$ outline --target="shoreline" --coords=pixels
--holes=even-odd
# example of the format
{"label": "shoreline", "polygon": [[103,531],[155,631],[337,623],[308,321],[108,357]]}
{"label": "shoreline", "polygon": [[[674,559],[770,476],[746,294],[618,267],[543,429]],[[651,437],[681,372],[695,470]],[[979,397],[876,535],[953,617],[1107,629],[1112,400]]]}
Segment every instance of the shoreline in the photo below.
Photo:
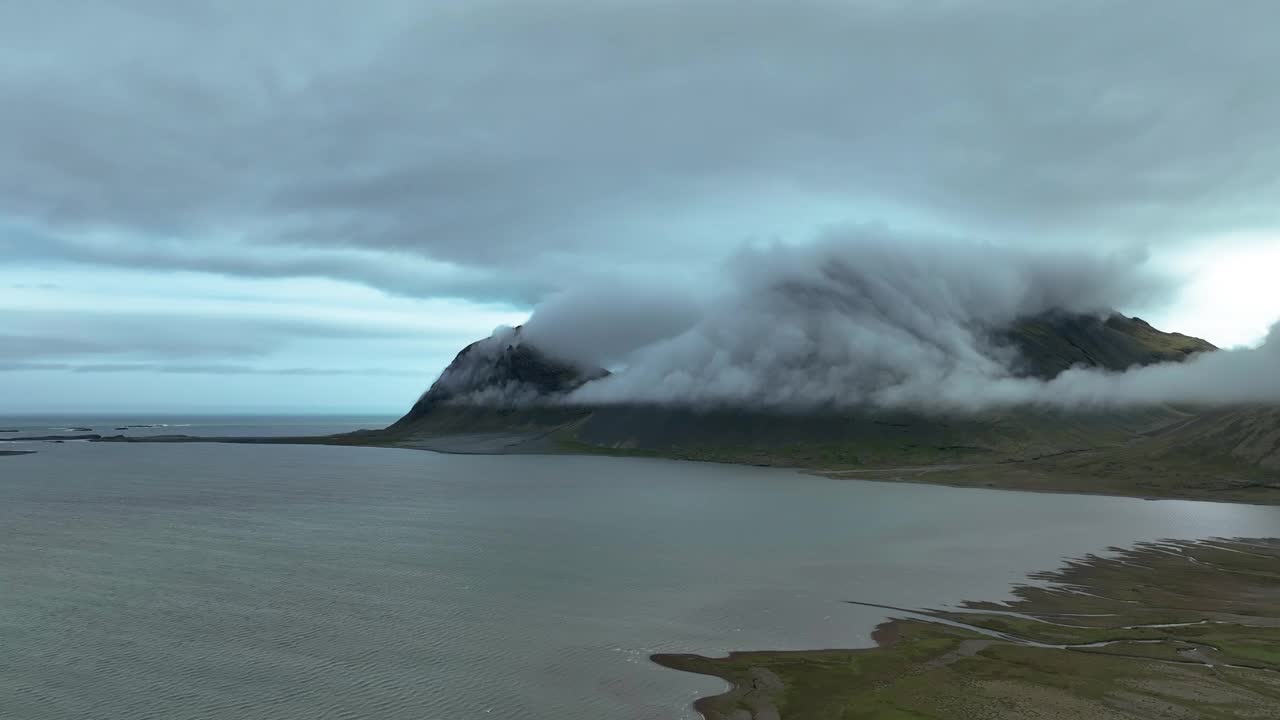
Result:
{"label": "shoreline", "polygon": [[693,707],[708,720],[816,720],[837,717],[1013,720],[1029,716],[1059,720],[1082,717],[1260,717],[1280,703],[1280,602],[1280,540],[1211,540],[1142,542],[1111,557],[1089,556],[1028,578],[1049,583],[1017,586],[1009,603],[968,602],[959,610],[884,608],[891,615],[872,632],[873,648],[788,651],[736,651],[722,657],[667,653],[650,656],[660,666],[725,680],[730,690],[698,699]]}
{"label": "shoreline", "polygon": [[[1121,478],[1039,464],[1034,461],[947,466],[935,468],[869,469],[833,471],[819,470],[808,472],[836,479],[856,479],[865,481],[1056,494],[1090,495],[1106,497],[1123,497],[1150,501],[1175,500],[1268,506],[1280,505],[1280,480],[1267,482],[1215,479],[1211,472],[1184,472],[1183,483],[1156,484],[1154,480],[1170,477],[1169,469],[1155,468]],[[915,476],[902,473],[916,470]]]}
{"label": "shoreline", "polygon": [[[1176,495],[1142,495],[1113,492],[1042,488],[1030,488],[1013,485],[952,483],[914,479],[905,477],[857,477],[845,472],[799,469],[807,474],[815,475],[835,480],[854,480],[862,482],[893,484],[904,484],[977,490],[989,490],[1037,494],[1060,495],[1075,495],[1129,499],[1153,502],[1166,501],[1210,502],[1218,503],[1252,505],[1262,507],[1270,507],[1280,505],[1280,496],[1274,502]],[[875,470],[866,470],[867,473],[880,472]]]}
{"label": "shoreline", "polygon": [[764,656],[779,658],[800,658],[838,654],[869,653],[893,648],[900,640],[899,620],[889,619],[878,624],[870,634],[875,645],[865,648],[838,648],[776,651],[764,650],[732,651],[719,657],[674,653],[656,653],[649,656],[650,661],[663,668],[715,678],[725,682],[731,687],[722,693],[700,697],[691,705],[705,720],[738,720],[719,713],[719,704],[726,703],[751,707],[750,716],[740,720],[769,720],[779,716],[770,694],[782,689],[780,679],[766,670],[751,678],[751,685],[727,673],[713,671],[698,664],[704,660],[733,664]]}
{"label": "shoreline", "polygon": [[1214,478],[1213,468],[1189,467],[1164,468],[1145,465],[1127,474],[1116,475],[1107,448],[1066,454],[1075,463],[1101,457],[1098,468],[1087,464],[1060,466],[1063,455],[1028,460],[866,468],[835,468],[747,462],[670,453],[567,444],[556,440],[556,429],[531,432],[464,433],[432,436],[399,435],[376,429],[324,436],[204,436],[170,435],[142,436],[87,434],[55,436],[0,437],[0,448],[6,442],[33,442],[82,441],[98,443],[177,444],[201,443],[243,444],[316,445],[416,450],[459,455],[541,455],[638,457],[789,470],[827,478],[1025,492],[1123,497],[1146,500],[1181,500],[1269,506],[1280,505],[1280,482],[1240,481]]}

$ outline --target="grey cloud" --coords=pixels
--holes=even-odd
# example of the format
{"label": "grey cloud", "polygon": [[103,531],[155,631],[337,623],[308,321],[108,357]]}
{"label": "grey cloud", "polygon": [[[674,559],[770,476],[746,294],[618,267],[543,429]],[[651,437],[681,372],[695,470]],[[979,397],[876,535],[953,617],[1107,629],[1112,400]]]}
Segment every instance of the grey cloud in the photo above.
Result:
{"label": "grey cloud", "polygon": [[[169,318],[163,326],[149,328],[133,323],[107,320],[106,324],[99,324],[104,318],[92,315],[62,314],[59,328],[51,333],[47,328],[43,334],[0,334],[0,360],[24,362],[73,358],[135,355],[159,355],[169,357],[188,357],[210,355],[245,357],[263,356],[275,346],[274,342],[261,338],[261,345],[245,337],[225,336],[221,338],[207,337],[191,331],[191,324],[185,323],[184,332],[176,335],[172,331],[175,322]],[[11,327],[20,323],[10,318],[5,324]]]}
{"label": "grey cloud", "polygon": [[[573,401],[589,403],[629,402],[785,408],[821,406],[906,406],[969,410],[1002,403],[1037,401],[1036,387],[1019,383],[1023,395],[1006,399],[992,388],[1014,379],[1015,352],[992,341],[996,333],[1017,319],[1055,311],[1104,314],[1118,307],[1140,306],[1160,300],[1172,287],[1134,255],[1051,252],[913,238],[866,227],[847,229],[808,247],[774,246],[744,251],[730,263],[725,291],[688,330],[642,347],[632,354],[625,370],[576,390]],[[566,327],[580,327],[569,318],[561,317]]]}
{"label": "grey cloud", "polygon": [[250,358],[264,356],[292,342],[310,339],[333,340],[397,340],[403,338],[403,330],[369,325],[359,326],[348,323],[272,318],[243,318],[142,313],[117,313],[109,311],[36,311],[10,310],[5,313],[4,330],[0,335],[0,359],[21,359],[26,360],[80,358],[96,356],[145,355],[172,358],[211,356]]}
{"label": "grey cloud", "polygon": [[637,349],[685,331],[700,318],[706,298],[700,297],[700,291],[670,280],[605,277],[579,283],[539,304],[536,312],[524,326],[523,336],[540,347],[550,349],[566,358],[591,367],[607,366],[621,361]]}
{"label": "grey cloud", "polygon": [[1280,323],[1276,323],[1258,347],[1202,354],[1183,364],[1166,364],[1135,369],[1122,373],[1085,372],[1079,369],[1070,370],[1032,393],[1036,402],[1103,407],[1170,402],[1210,404],[1280,403]]}
{"label": "grey cloud", "polygon": [[64,371],[69,370],[74,366],[64,363],[34,362],[17,362],[0,360],[0,372],[55,371]]}
{"label": "grey cloud", "polygon": [[230,375],[318,376],[413,377],[421,376],[419,372],[376,367],[366,368],[322,368],[296,367],[278,368],[231,364],[220,364],[174,365],[158,363],[109,363],[87,364],[35,362],[0,362],[0,372],[44,372],[53,371],[86,374],[113,374],[120,373]]}
{"label": "grey cloud", "polygon": [[134,372],[176,374],[239,375],[316,376],[367,376],[408,377],[419,376],[421,373],[384,368],[324,368],[296,367],[278,368],[225,364],[171,365],[152,363],[125,363],[123,364],[95,364],[66,366],[71,372],[84,373],[130,373]]}
{"label": "grey cloud", "polygon": [[419,368],[453,352],[460,338],[449,333],[408,334],[404,328],[345,321],[278,317],[244,318],[162,313],[8,310],[0,330],[0,372],[57,371],[75,373],[106,373],[309,376],[426,377],[430,372]]}
{"label": "grey cloud", "polygon": [[961,410],[1022,406],[1093,409],[1178,403],[1205,406],[1231,406],[1280,403],[1280,326],[1278,322],[1258,347],[1223,350],[1198,355],[1182,363],[1166,363],[1115,372],[1073,367],[1048,382],[1004,375],[967,383],[942,382],[929,385],[886,387],[877,397],[877,403],[887,406]]}
{"label": "grey cloud", "polygon": [[[57,242],[22,241],[24,256],[256,275],[340,276],[397,292],[526,300],[545,296],[581,266],[712,262],[746,235],[805,232],[815,222],[887,215],[988,237],[1038,244],[1156,242],[1230,230],[1274,227],[1280,207],[1280,97],[1271,91],[1280,6],[1259,0],[1235,2],[1229,9],[1190,0],[1150,3],[915,2],[820,0],[656,4],[639,0],[435,3],[383,0],[323,10],[300,0],[255,5],[182,2],[83,3],[57,9],[30,0],[0,7],[0,102],[0,215],[35,226]],[[348,248],[405,253],[456,267],[438,276],[392,256],[357,259],[333,253]],[[97,249],[75,239],[88,232],[128,236]],[[809,217],[811,203],[839,217]]]}
{"label": "grey cloud", "polygon": [[312,248],[304,250],[239,242],[197,243],[137,238],[121,238],[88,240],[50,234],[0,229],[0,251],[8,261],[47,262],[58,261],[127,269],[178,270],[257,278],[316,277],[357,282],[398,295],[425,297],[473,297],[517,303],[529,303],[547,293],[545,280],[500,274],[488,269],[434,262],[412,253],[351,248]]}
{"label": "grey cloud", "polygon": [[112,350],[111,346],[77,337],[0,334],[0,359],[48,357],[61,357],[69,354],[96,353]]}

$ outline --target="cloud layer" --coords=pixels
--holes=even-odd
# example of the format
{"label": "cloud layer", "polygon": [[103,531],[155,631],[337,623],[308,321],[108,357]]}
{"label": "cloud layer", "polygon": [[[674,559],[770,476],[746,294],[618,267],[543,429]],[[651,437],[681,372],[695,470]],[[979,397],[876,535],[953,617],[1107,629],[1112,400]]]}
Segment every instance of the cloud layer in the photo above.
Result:
{"label": "cloud layer", "polygon": [[1046,384],[1009,383],[1009,388],[999,388],[993,395],[997,402],[1016,402],[1023,397],[1036,403],[1092,407],[1107,407],[1174,402],[1210,405],[1265,403],[1280,403],[1280,323],[1276,323],[1257,348],[1226,350],[1198,355],[1183,363],[1157,365],[1133,369],[1123,373],[1112,373],[1071,369]]}
{"label": "cloud layer", "polygon": [[[716,334],[741,321],[725,306],[732,289],[769,285],[742,267],[727,281],[716,270],[743,242],[804,244],[826,227],[874,221],[913,232],[984,238],[1029,250],[1084,246],[1122,255],[1141,245],[1160,258],[1217,247],[1237,235],[1271,243],[1280,224],[1280,95],[1270,91],[1280,49],[1273,37],[1280,6],[1269,0],[1238,0],[1229,11],[1197,0],[1138,3],[1003,0],[585,1],[381,0],[318,7],[306,0],[241,3],[141,0],[11,0],[0,6],[0,283],[11,283],[6,313],[52,293],[73,299],[85,274],[167,288],[157,305],[182,307],[192,277],[260,287],[314,282],[313,312],[335,311],[330,295],[362,286],[379,291],[361,310],[450,297],[451,309],[422,306],[423,323],[448,324],[451,339],[491,328],[494,303],[513,316],[540,307],[528,331],[578,357],[613,366],[671,352],[731,369],[747,363]],[[106,293],[89,300],[65,332],[0,318],[0,337],[13,339],[5,367],[31,370],[0,382],[0,393],[38,406],[63,394],[54,380],[35,393],[35,367],[84,368],[135,362],[129,394],[146,397],[178,367],[343,368],[437,369],[452,352],[328,342],[291,335],[265,355],[239,351],[231,334],[189,358],[180,349],[205,344],[199,312],[126,334],[137,353],[65,345],[66,337],[99,343],[97,333],[77,334],[116,307]],[[805,343],[824,348],[837,329],[790,324],[746,329],[779,344],[779,358],[759,362],[790,368]],[[906,343],[915,351],[968,350],[933,371],[986,377],[989,351],[954,333]],[[1232,299],[1213,291],[1225,314],[1274,285],[1263,277]],[[731,373],[690,379],[724,393],[745,381]],[[783,307],[745,296],[739,302],[767,314]],[[63,289],[21,287],[36,273]],[[780,396],[808,392],[789,383],[771,390]],[[322,394],[299,384],[298,397]],[[864,360],[892,367],[889,356]],[[792,267],[796,282],[814,279]]]}
{"label": "cloud layer", "polygon": [[[789,409],[868,407],[906,408],[953,412],[1022,405],[1094,407],[1171,402],[1222,403],[1280,400],[1280,341],[1275,330],[1260,349],[1209,353],[1184,364],[1152,366],[1121,373],[1075,368],[1047,382],[1017,373],[1019,351],[1001,336],[1016,321],[1055,312],[1104,316],[1116,308],[1149,305],[1166,297],[1173,286],[1135,255],[1048,252],[905,238],[870,228],[853,228],[806,246],[770,246],[743,251],[728,267],[723,289],[697,320],[655,341],[652,330],[668,321],[666,306],[654,304],[656,322],[634,321],[648,305],[635,302],[634,288],[618,297],[602,289],[571,304],[559,300],[535,314],[525,338],[544,350],[572,357],[574,349],[592,347],[599,336],[612,347],[622,347],[616,336],[634,323],[641,333],[621,372],[581,387],[569,399],[581,403],[644,403]],[[612,327],[599,321],[600,313],[622,304],[630,310]],[[554,321],[557,333],[538,333]]]}
{"label": "cloud layer", "polygon": [[1275,227],[1280,201],[1280,100],[1269,88],[1280,50],[1272,38],[1280,7],[1260,0],[1234,2],[1231,11],[1189,0],[1147,4],[841,0],[657,3],[638,0],[439,3],[384,0],[317,10],[303,0],[215,7],[189,0],[74,3],[51,12],[45,3],[21,0],[0,7],[0,101],[0,217],[29,230],[0,232],[5,262],[49,260],[264,276],[336,276],[405,294],[524,301],[545,298],[582,267],[630,272],[712,263],[747,237],[805,236],[818,224],[876,219],[1032,244],[1166,242],[1241,228]]}

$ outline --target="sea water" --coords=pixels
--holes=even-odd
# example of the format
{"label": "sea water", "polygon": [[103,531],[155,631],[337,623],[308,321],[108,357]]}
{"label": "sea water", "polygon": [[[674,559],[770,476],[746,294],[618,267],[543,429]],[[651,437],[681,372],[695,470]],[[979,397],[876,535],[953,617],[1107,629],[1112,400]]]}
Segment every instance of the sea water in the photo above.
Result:
{"label": "sea water", "polygon": [[[1031,571],[1054,569],[1063,559],[1145,539],[1280,535],[1280,508],[963,489],[821,478],[790,471],[656,460],[591,457],[442,455],[420,451],[308,446],[61,444],[25,445],[39,454],[0,458],[0,719],[306,719],[456,720],[472,718],[639,719],[696,717],[689,703],[724,686],[718,681],[656,667],[650,653],[868,646],[870,631],[888,612],[846,604],[850,600],[910,607],[940,607],[968,600],[1000,600]],[[274,422],[279,434],[296,434],[300,421]],[[237,426],[226,434],[268,434],[271,430]]]}

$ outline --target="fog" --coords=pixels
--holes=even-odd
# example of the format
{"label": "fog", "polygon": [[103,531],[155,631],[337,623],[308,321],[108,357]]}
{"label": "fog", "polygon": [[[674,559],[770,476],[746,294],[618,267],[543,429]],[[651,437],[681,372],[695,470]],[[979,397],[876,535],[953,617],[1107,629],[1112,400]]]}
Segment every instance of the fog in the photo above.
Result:
{"label": "fog", "polygon": [[861,406],[959,412],[1023,405],[1090,408],[1171,402],[1214,404],[1280,400],[1280,337],[1275,329],[1261,347],[1200,354],[1189,361],[1114,372],[1076,367],[1048,381],[1020,376],[1018,351],[1001,334],[1018,320],[1052,313],[1106,315],[1118,309],[1156,307],[1174,294],[1178,280],[1155,271],[1141,252],[1050,252],[995,245],[901,236],[879,228],[859,227],[833,232],[804,247],[776,244],[747,247],[728,262],[712,287],[594,285],[560,295],[536,310],[522,337],[546,352],[586,365],[613,362],[614,375],[585,384],[568,398],[573,403],[640,403],[781,409]]}

